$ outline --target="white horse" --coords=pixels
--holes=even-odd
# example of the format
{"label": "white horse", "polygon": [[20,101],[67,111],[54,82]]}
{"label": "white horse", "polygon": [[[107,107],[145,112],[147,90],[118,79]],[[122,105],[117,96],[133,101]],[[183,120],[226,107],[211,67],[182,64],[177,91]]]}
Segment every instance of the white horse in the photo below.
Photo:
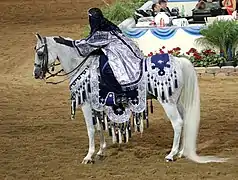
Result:
{"label": "white horse", "polygon": [[[158,74],[154,72],[150,59],[151,58],[145,58],[147,62],[147,69],[142,73],[146,74],[146,80],[149,85],[146,86],[147,92],[155,96],[157,100],[161,103],[172,125],[174,132],[174,136],[172,150],[165,158],[168,161],[173,161],[176,154],[180,157],[183,155],[189,159],[198,163],[219,162],[225,162],[227,159],[208,156],[198,156],[196,153],[196,141],[199,127],[200,117],[200,99],[197,75],[193,66],[189,60],[185,58],[181,58],[170,56],[174,69],[176,69],[175,76],[178,88],[174,88],[174,82],[170,82],[171,87],[166,86],[168,91],[164,91],[162,86],[157,84],[156,80],[159,80]],[[72,80],[78,70],[82,71],[86,68],[93,68],[87,64],[92,64],[93,60],[99,60],[99,58],[95,56],[89,56],[86,62],[84,57],[79,56],[76,49],[62,44],[56,43],[54,39],[56,37],[42,37],[38,34],[36,34],[37,42],[35,49],[35,61],[33,74],[36,79],[40,78],[44,78],[46,73],[49,72],[49,68],[53,66],[57,58],[58,59],[64,71],[68,76]],[[92,157],[95,151],[95,144],[94,140],[95,128],[92,119],[93,109],[90,96],[88,96],[89,92],[87,92],[87,98],[81,107],[83,112],[87,128],[89,140],[89,149],[87,154],[82,163],[88,163],[92,161]],[[103,156],[106,146],[105,140],[102,129],[99,125],[100,135],[100,149],[96,155]],[[181,149],[179,150],[181,132],[183,125],[183,140]],[[168,98],[166,100],[162,99],[163,95]],[[171,95],[167,95],[170,91],[174,93]]]}

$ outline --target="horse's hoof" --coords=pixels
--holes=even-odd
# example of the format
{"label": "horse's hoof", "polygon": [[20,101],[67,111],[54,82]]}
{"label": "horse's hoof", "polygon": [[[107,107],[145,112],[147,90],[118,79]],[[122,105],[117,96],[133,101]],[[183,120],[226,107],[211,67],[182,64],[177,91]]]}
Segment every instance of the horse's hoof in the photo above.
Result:
{"label": "horse's hoof", "polygon": [[172,158],[166,158],[166,162],[173,162],[175,160]]}
{"label": "horse's hoof", "polygon": [[185,157],[183,153],[183,151],[181,151],[178,153],[178,157],[181,158]]}
{"label": "horse's hoof", "polygon": [[96,157],[97,160],[104,160],[105,159],[105,155],[101,154],[97,154]]}
{"label": "horse's hoof", "polygon": [[179,154],[178,155],[179,158],[183,158],[185,156],[182,154],[183,153]]}
{"label": "horse's hoof", "polygon": [[84,159],[82,162],[82,164],[94,164],[94,161],[91,159]]}

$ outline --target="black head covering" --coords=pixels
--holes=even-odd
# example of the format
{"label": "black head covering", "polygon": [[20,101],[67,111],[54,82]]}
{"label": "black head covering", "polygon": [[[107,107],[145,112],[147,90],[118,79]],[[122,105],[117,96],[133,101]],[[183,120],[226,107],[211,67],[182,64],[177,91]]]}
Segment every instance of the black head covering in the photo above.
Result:
{"label": "black head covering", "polygon": [[113,23],[106,19],[103,15],[102,11],[98,8],[92,8],[88,10],[89,19],[90,29],[91,27],[90,35],[98,31],[109,31],[120,32],[121,34],[121,30]]}

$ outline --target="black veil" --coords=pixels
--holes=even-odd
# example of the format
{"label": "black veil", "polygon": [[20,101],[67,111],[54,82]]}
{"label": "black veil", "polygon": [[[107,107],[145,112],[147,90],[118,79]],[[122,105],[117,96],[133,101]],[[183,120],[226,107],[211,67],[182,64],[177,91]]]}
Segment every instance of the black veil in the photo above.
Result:
{"label": "black veil", "polygon": [[121,31],[118,26],[113,23],[104,17],[101,10],[98,8],[92,8],[88,10],[89,19],[90,29],[91,27],[90,34],[91,35],[98,31],[110,31],[117,32],[121,33]]}

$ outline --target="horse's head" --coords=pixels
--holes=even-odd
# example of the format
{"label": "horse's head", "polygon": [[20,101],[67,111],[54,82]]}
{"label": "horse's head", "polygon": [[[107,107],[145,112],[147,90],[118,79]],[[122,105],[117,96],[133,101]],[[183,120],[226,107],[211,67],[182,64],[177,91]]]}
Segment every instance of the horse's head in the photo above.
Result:
{"label": "horse's head", "polygon": [[35,56],[34,71],[33,73],[35,78],[37,79],[41,78],[43,80],[47,72],[49,72],[49,68],[53,65],[57,58],[57,56],[56,52],[53,51],[53,47],[54,47],[50,39],[45,37],[41,37],[38,33],[36,34],[37,42],[35,48]]}

